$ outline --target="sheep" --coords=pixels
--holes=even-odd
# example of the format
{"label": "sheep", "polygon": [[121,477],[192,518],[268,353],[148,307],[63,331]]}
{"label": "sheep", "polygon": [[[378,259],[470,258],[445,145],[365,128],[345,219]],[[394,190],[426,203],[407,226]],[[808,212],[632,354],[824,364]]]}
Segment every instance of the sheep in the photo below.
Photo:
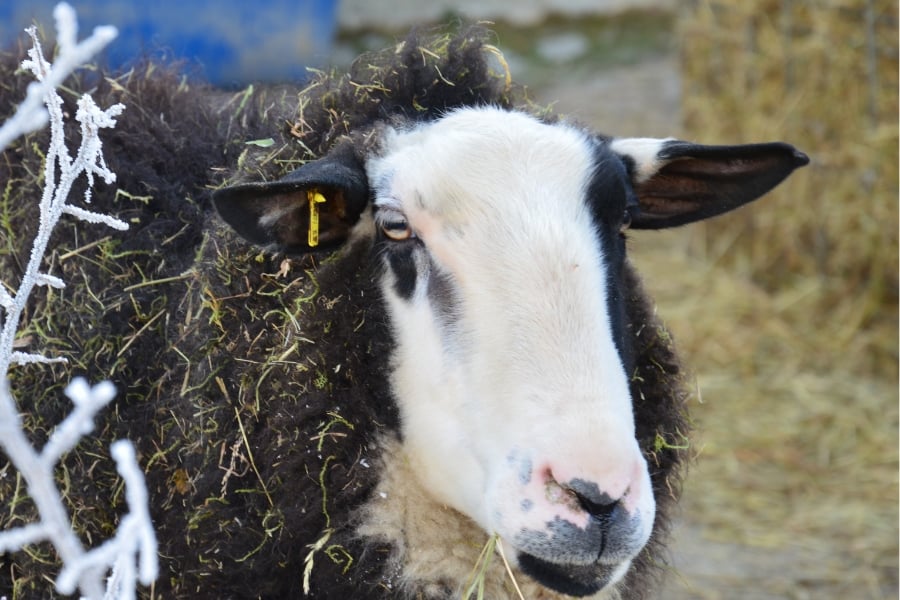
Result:
{"label": "sheep", "polygon": [[[170,598],[461,598],[487,543],[502,552],[511,570],[493,560],[482,580],[489,598],[525,598],[643,598],[661,574],[668,526],[688,454],[687,384],[672,344],[626,255],[626,231],[674,227],[731,211],[765,194],[809,159],[787,143],[710,146],[675,140],[620,138],[596,134],[533,106],[513,84],[487,30],[473,26],[455,33],[415,32],[396,47],[358,60],[348,74],[319,73],[305,88],[253,88],[231,95],[184,82],[172,71],[146,64],[119,76],[70,83],[128,107],[104,143],[119,190],[96,190],[94,203],[133,225],[128,235],[88,240],[73,227],[60,231],[51,265],[79,285],[33,302],[26,336],[69,356],[73,367],[22,366],[11,374],[12,385],[34,400],[24,418],[38,444],[65,409],[58,390],[71,373],[114,380],[121,395],[93,438],[62,464],[75,522],[84,537],[110,530],[120,506],[114,469],[100,449],[117,436],[135,440],[146,474],[163,571],[150,596]],[[0,255],[2,277],[15,274],[34,219],[40,133],[4,151],[2,221],[15,238]],[[28,597],[46,597],[47,549],[3,557],[0,588]],[[0,527],[28,521],[32,510],[10,478],[0,478]],[[24,93],[9,56],[3,63],[4,111]]]}

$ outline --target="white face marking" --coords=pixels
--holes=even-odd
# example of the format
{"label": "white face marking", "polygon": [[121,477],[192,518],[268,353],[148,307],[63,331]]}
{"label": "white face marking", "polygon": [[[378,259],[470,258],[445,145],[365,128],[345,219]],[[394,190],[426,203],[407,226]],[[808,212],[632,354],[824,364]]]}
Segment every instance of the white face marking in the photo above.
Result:
{"label": "white face marking", "polygon": [[611,141],[610,146],[613,151],[619,154],[629,156],[635,161],[636,173],[636,183],[642,183],[658,172],[658,170],[668,162],[658,158],[659,153],[667,141],[674,141],[674,138],[659,139],[653,138],[619,138]]}
{"label": "white face marking", "polygon": [[[655,506],[645,461],[636,442],[628,381],[612,336],[607,307],[606,271],[598,226],[585,197],[595,169],[595,143],[578,130],[561,125],[548,126],[522,114],[483,108],[458,110],[436,122],[386,136],[383,155],[369,160],[366,171],[375,188],[376,221],[386,225],[405,218],[416,237],[389,248],[415,273],[415,288],[409,295],[398,293],[393,268],[387,268],[383,289],[397,341],[392,384],[400,409],[404,443],[414,472],[434,498],[473,518],[487,532],[496,532],[516,550],[556,564],[603,564],[606,579],[617,579],[650,536]],[[573,490],[596,504],[619,503],[622,529],[604,533],[605,556],[593,530],[598,526]]]}

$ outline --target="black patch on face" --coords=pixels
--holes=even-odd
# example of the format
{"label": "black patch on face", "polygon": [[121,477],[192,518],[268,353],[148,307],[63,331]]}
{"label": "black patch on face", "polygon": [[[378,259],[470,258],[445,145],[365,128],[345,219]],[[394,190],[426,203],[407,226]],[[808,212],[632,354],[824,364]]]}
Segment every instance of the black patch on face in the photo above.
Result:
{"label": "black patch on face", "polygon": [[415,249],[413,244],[401,242],[401,243],[392,244],[393,247],[386,251],[388,265],[394,276],[394,290],[401,298],[407,301],[411,300],[416,288],[417,278],[417,272],[414,254]]}
{"label": "black patch on face", "polygon": [[637,164],[633,157],[626,155],[617,155],[619,159],[623,162],[630,182],[636,179],[637,168]]}
{"label": "black patch on face", "polygon": [[623,268],[626,257],[625,235],[621,232],[627,211],[638,205],[628,173],[628,167],[619,156],[611,151],[606,144],[598,144],[595,153],[595,172],[587,190],[587,200],[595,217],[606,269],[607,306],[614,342],[627,374],[632,372],[634,361],[632,349],[625,336],[627,325],[625,287],[623,280]]}
{"label": "black patch on face", "polygon": [[434,265],[430,264],[427,293],[432,309],[442,325],[446,328],[451,328],[458,319],[458,298],[451,275],[439,271]]}
{"label": "black patch on face", "polygon": [[426,285],[425,293],[437,319],[448,338],[457,334],[456,325],[459,320],[459,297],[455,287],[452,275],[437,267],[421,240],[414,235],[406,240],[393,240],[378,229],[374,251],[380,258],[380,263],[393,274],[393,286],[395,293],[402,299],[410,303],[418,285]]}
{"label": "black patch on face", "polygon": [[553,520],[546,523],[546,531],[531,531],[523,530],[516,536],[516,543],[530,552],[544,556],[551,557],[558,554],[562,550],[568,550],[572,556],[578,555],[582,561],[585,556],[593,555],[598,558],[602,555],[609,534],[608,529],[599,520],[593,519],[589,520],[586,528],[582,528],[556,515]]}
{"label": "black patch on face", "polygon": [[443,315],[451,311],[453,304],[452,297],[454,293],[451,281],[449,277],[432,269],[428,281],[428,287],[427,292],[430,303],[438,314]]}
{"label": "black patch on face", "polygon": [[521,464],[519,468],[518,479],[522,485],[526,485],[530,483],[532,476],[533,472],[532,463],[531,459],[525,459]]}
{"label": "black patch on face", "polygon": [[604,587],[609,581],[615,568],[599,564],[586,566],[582,565],[558,565],[538,558],[526,553],[521,553],[517,556],[519,565],[523,572],[546,587],[557,592],[571,596],[582,597],[594,594]]}

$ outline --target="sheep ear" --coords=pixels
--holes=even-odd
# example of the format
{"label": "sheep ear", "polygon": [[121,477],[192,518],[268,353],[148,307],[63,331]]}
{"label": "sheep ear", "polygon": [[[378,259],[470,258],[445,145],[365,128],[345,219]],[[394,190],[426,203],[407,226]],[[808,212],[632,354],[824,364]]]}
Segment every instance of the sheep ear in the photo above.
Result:
{"label": "sheep ear", "polygon": [[368,202],[368,186],[364,168],[348,147],[317,160],[308,162],[279,181],[243,184],[218,190],[213,193],[213,203],[222,219],[244,238],[255,244],[290,254],[302,254],[312,251],[333,249],[343,243]]}
{"label": "sheep ear", "polygon": [[623,138],[610,141],[610,148],[622,157],[630,174],[640,207],[639,215],[633,219],[631,227],[641,229],[659,229],[690,223],[728,212],[760,197],[776,186],[797,168],[808,164],[809,158],[789,144],[779,142],[729,146],[700,145],[672,139]]}

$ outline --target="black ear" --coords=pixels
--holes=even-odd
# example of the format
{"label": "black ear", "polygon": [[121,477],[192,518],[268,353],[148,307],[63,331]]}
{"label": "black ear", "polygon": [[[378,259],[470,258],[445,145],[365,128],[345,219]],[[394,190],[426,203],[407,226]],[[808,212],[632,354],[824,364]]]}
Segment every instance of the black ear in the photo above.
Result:
{"label": "black ear", "polygon": [[640,207],[639,214],[632,220],[631,227],[639,229],[660,229],[694,222],[730,211],[762,196],[782,181],[797,168],[808,164],[809,158],[789,144],[779,142],[730,146],[705,146],[676,140],[634,139],[624,138],[611,141],[611,148],[621,156],[629,171]]}
{"label": "black ear", "polygon": [[248,183],[214,191],[212,200],[220,216],[239,234],[252,243],[291,254],[300,254],[312,251],[333,249],[343,243],[368,202],[368,186],[364,167],[348,146],[342,146],[323,158],[309,162],[276,182]]}

